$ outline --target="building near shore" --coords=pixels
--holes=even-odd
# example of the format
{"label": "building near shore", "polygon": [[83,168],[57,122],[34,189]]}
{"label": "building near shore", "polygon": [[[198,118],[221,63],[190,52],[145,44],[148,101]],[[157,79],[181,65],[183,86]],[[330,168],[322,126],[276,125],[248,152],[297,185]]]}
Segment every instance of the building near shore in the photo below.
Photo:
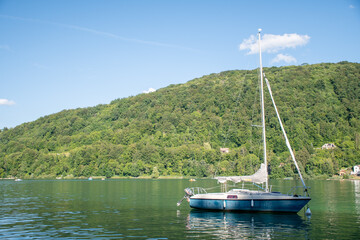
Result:
{"label": "building near shore", "polygon": [[332,149],[336,148],[336,145],[332,143],[328,143],[324,144],[321,148],[322,149]]}

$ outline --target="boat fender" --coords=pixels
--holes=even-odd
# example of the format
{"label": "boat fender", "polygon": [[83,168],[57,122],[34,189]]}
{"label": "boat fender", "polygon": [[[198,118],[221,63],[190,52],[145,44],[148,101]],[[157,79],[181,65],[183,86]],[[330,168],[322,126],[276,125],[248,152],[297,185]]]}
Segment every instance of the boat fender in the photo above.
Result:
{"label": "boat fender", "polygon": [[223,204],[223,209],[226,209],[226,201],[224,199]]}
{"label": "boat fender", "polygon": [[251,203],[251,207],[254,207],[254,202],[252,198]]}
{"label": "boat fender", "polygon": [[306,212],[305,213],[306,216],[311,216],[312,214],[310,208],[307,208]]}

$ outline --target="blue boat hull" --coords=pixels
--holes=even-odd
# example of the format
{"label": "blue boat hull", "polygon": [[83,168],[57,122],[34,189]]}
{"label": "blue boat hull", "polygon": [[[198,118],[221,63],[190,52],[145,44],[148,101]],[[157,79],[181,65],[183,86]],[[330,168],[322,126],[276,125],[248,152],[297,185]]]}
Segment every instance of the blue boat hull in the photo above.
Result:
{"label": "blue boat hull", "polygon": [[252,199],[233,199],[194,199],[190,198],[190,207],[198,209],[211,210],[239,211],[269,212],[292,212],[296,213],[302,209],[310,200],[312,198],[306,197],[296,197],[298,198],[280,199],[260,199],[256,200]]}

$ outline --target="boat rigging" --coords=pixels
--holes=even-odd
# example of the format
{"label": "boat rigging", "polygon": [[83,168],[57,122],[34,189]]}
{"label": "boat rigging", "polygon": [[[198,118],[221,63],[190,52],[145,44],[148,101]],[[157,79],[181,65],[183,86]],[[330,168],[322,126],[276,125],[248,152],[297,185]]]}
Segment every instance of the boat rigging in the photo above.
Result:
{"label": "boat rigging", "polygon": [[[190,203],[190,207],[199,209],[212,210],[241,211],[276,212],[299,212],[311,199],[308,192],[308,188],[304,181],[297,163],[289,141],[274,100],[269,81],[263,72],[261,50],[261,28],[258,32],[259,56],[261,111],[261,122],[263,146],[263,161],[259,170],[252,175],[246,176],[225,176],[215,177],[220,183],[225,184],[228,180],[235,183],[244,182],[250,182],[259,187],[259,190],[241,189],[233,189],[227,192],[213,193],[207,193],[205,189],[201,188],[185,188],[185,196],[177,203],[178,207],[185,198]],[[278,119],[288,148],[292,159],[295,165],[304,189],[302,195],[294,193],[298,187],[294,187],[287,195],[279,192],[271,192],[271,188],[268,184],[268,174],[266,136],[265,120],[264,93],[264,79],[265,81]],[[265,183],[265,187],[260,187],[259,184]]]}

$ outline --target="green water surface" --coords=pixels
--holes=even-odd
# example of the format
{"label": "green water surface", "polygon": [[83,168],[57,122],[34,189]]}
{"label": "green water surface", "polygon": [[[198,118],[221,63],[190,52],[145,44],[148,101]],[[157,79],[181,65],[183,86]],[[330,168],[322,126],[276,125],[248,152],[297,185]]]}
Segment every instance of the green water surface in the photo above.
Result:
{"label": "green water surface", "polygon": [[[298,239],[360,239],[360,181],[308,181],[307,183],[311,188],[311,195],[310,208],[312,212],[311,218],[306,217],[303,210],[296,214],[288,214],[213,212],[195,211],[190,209],[185,200],[179,208],[176,204],[184,195],[183,189],[187,187],[200,186],[208,188],[218,185],[215,180],[199,180],[193,183],[187,180],[171,179],[164,180],[138,179],[123,179],[119,180],[26,180],[19,182],[11,180],[0,180],[0,239],[116,239]],[[281,191],[286,193],[296,182],[292,181],[276,181],[271,181],[274,191]]]}

